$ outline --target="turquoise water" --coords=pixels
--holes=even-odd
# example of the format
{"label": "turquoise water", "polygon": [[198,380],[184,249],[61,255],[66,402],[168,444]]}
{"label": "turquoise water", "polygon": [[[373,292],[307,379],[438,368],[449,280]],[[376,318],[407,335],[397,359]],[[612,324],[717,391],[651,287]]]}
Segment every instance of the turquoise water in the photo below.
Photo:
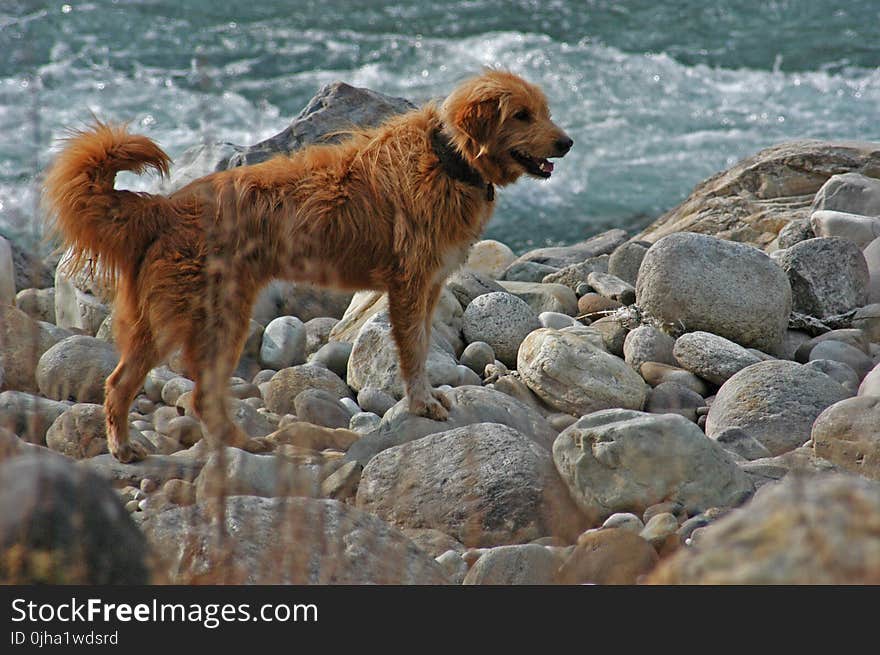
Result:
{"label": "turquoise water", "polygon": [[[53,2],[1,0],[0,9],[0,232],[35,235],[37,173],[50,161],[54,140],[95,114],[103,118],[131,121],[135,128],[159,141],[173,157],[200,141],[218,139],[248,145],[280,131],[322,84],[339,79],[417,101],[443,95],[458,81],[485,65],[504,66],[544,86],[556,119],[573,137],[576,145],[547,182],[527,180],[503,190],[489,234],[520,250],[531,246],[573,241],[613,225],[635,230],[681,201],[700,180],[775,141],[801,137],[880,140],[880,3],[873,0],[614,2],[459,0],[451,2],[231,2],[226,0]],[[126,186],[143,189],[144,181],[125,180]]]}

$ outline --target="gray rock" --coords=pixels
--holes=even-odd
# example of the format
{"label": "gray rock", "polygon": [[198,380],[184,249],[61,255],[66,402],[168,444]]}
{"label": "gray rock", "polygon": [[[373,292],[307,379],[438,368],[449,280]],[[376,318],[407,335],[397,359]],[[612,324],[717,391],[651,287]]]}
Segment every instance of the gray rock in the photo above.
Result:
{"label": "gray rock", "polygon": [[469,343],[482,342],[489,345],[498,359],[509,366],[515,366],[518,351],[521,343],[530,332],[540,328],[540,323],[536,313],[527,303],[511,293],[495,292],[480,296],[468,305],[463,316],[463,331],[465,338]]}
{"label": "gray rock", "polygon": [[614,316],[607,316],[591,322],[590,327],[594,332],[600,335],[604,346],[607,351],[619,358],[623,358],[624,354],[624,344],[629,331],[622,321]]}
{"label": "gray rock", "polygon": [[461,364],[466,366],[479,375],[483,375],[487,366],[495,361],[496,357],[492,346],[482,341],[474,341],[467,346],[462,353],[460,360]]}
{"label": "gray rock", "polygon": [[8,389],[31,392],[37,391],[38,387],[35,374],[38,362],[43,354],[58,341],[57,335],[46,325],[34,320],[19,309],[9,306],[0,305],[0,372],[0,389]]}
{"label": "gray rock", "polygon": [[277,370],[305,363],[306,353],[306,328],[301,320],[292,316],[281,316],[269,322],[263,333],[259,353],[259,361],[264,367]]}
{"label": "gray rock", "polygon": [[631,242],[633,241],[622,244],[611,254],[608,264],[608,272],[631,285],[635,286],[637,282],[640,266],[643,259],[650,245],[640,242]]}
{"label": "gray rock", "polygon": [[595,340],[581,333],[542,329],[530,334],[523,342],[518,355],[517,369],[525,384],[550,407],[562,412],[579,416],[601,409],[620,407],[631,409],[642,409],[649,389],[639,375],[621,360],[596,346]]}
{"label": "gray rock", "polygon": [[521,544],[491,548],[482,554],[464,578],[463,585],[547,585],[556,584],[558,571],[564,560],[562,556],[554,550],[538,544]]}
{"label": "gray rock", "polygon": [[553,329],[563,329],[567,327],[578,327],[584,325],[571,316],[557,312],[547,311],[539,314],[538,319],[542,327]]}
{"label": "gray rock", "polygon": [[167,366],[164,365],[153,369],[147,374],[144,384],[144,390],[149,400],[156,403],[162,400],[161,394],[165,384],[172,379],[180,376]]}
{"label": "gray rock", "polygon": [[555,272],[548,274],[540,280],[535,280],[545,283],[552,283],[565,285],[575,291],[580,284],[587,282],[590,273],[608,273],[610,259],[608,254],[589,258],[581,262],[567,266]]}
{"label": "gray rock", "polygon": [[260,455],[252,454],[236,448],[225,448],[224,452],[211,454],[195,481],[197,499],[201,501],[216,497],[222,492],[228,496],[243,495],[266,497],[297,496],[310,497],[321,497],[321,466],[303,464],[273,455]]}
{"label": "gray rock", "polygon": [[54,287],[46,289],[38,289],[30,288],[19,291],[15,297],[14,305],[30,316],[35,320],[55,324],[55,318],[54,300],[55,292]]}
{"label": "gray rock", "polygon": [[14,304],[16,297],[16,290],[14,272],[14,266],[11,243],[0,235],[0,304],[9,305]]}
{"label": "gray rock", "polygon": [[779,253],[775,260],[788,276],[792,292],[792,310],[819,318],[840,314],[866,304],[869,275],[868,265],[859,247],[849,241],[835,237],[810,239],[801,242]]}
{"label": "gray rock", "polygon": [[797,140],[777,144],[743,160],[699,184],[685,201],[659,218],[637,237],[655,242],[665,235],[686,231],[715,235],[722,238],[751,243],[762,249],[773,241],[780,227],[793,220],[808,218],[813,197],[830,176],[847,171],[875,172],[880,164],[880,145],[874,143],[843,141]]}
{"label": "gray rock", "polygon": [[388,448],[429,435],[477,423],[497,423],[509,426],[533,440],[539,445],[549,450],[557,433],[540,413],[518,400],[499,391],[487,387],[465,386],[446,391],[446,397],[452,404],[447,421],[438,421],[410,414],[405,400],[400,402],[385,414],[377,432],[366,434],[347,451],[345,459],[358,461],[365,465],[376,454]]}
{"label": "gray rock", "polygon": [[766,254],[748,245],[730,242],[700,234],[682,233],[664,237],[648,250],[642,263],[637,286],[637,304],[649,315],[680,330],[709,332],[726,338],[745,347],[754,347],[770,353],[780,346],[787,327],[791,304],[791,290],[786,276]]}
{"label": "gray rock", "polygon": [[754,460],[772,457],[772,453],[760,442],[743,430],[736,427],[729,427],[717,433],[713,437],[724,449],[748,460]]}
{"label": "gray rock", "polygon": [[746,499],[753,490],[752,483],[720,446],[707,438],[695,424],[680,416],[672,414],[657,415],[617,409],[588,414],[558,436],[553,447],[554,462],[576,503],[594,524],[616,512],[625,511],[641,512],[660,501],[676,501],[691,509],[736,505]]}
{"label": "gray rock", "polygon": [[416,544],[421,549],[433,557],[438,557],[451,550],[452,552],[462,553],[466,550],[465,546],[455,539],[439,530],[417,528],[419,529],[405,529],[401,531]]}
{"label": "gray rock", "polygon": [[873,396],[861,396],[837,402],[825,409],[817,418],[812,427],[811,438],[816,456],[823,458],[844,469],[875,480],[880,480],[880,398]]}
{"label": "gray rock", "polygon": [[632,285],[609,273],[594,272],[589,274],[587,281],[590,286],[598,293],[603,296],[617,301],[625,305],[629,305],[635,302],[635,289]]}
{"label": "gray rock", "polygon": [[35,395],[24,392],[10,390],[0,393],[0,427],[10,430],[30,443],[39,444],[44,444],[46,431],[58,417],[70,407],[65,403],[51,400]]}
{"label": "gray rock", "polygon": [[323,389],[339,397],[350,397],[351,393],[346,384],[336,375],[324,367],[307,364],[280,370],[269,382],[263,395],[266,407],[271,412],[281,415],[294,413],[294,402],[297,395],[304,390],[311,388]]}
{"label": "gray rock", "polygon": [[463,310],[477,297],[484,294],[498,292],[504,292],[504,288],[493,279],[486,274],[465,268],[453,273],[446,281],[446,288],[457,298]]}
{"label": "gray rock", "polygon": [[674,366],[678,363],[673,355],[675,340],[665,333],[653,327],[646,325],[642,325],[628,332],[623,345],[624,360],[631,366],[638,371],[644,362],[657,362]]}
{"label": "gray rock", "polygon": [[713,438],[729,427],[739,427],[762,444],[774,455],[784,453],[801,445],[808,439],[813,421],[827,407],[849,396],[842,386],[825,374],[792,362],[784,361],[768,361],[751,365],[730,378],[719,390],[707,416],[706,434]]}
{"label": "gray rock", "polygon": [[853,328],[860,329],[868,340],[873,343],[880,343],[880,304],[870,304],[858,309],[852,320],[852,324]]}
{"label": "gray rock", "polygon": [[529,261],[515,262],[512,265],[508,267],[500,279],[511,281],[534,282],[543,282],[547,276],[554,274],[560,270],[556,267]]}
{"label": "gray rock", "polygon": [[343,406],[335,395],[323,389],[306,389],[298,394],[295,399],[294,404],[296,415],[300,420],[331,428],[348,428],[351,416],[348,410]]}
{"label": "gray rock", "polygon": [[[363,326],[354,343],[348,363],[347,382],[356,391],[368,387],[375,387],[397,398],[404,397],[404,384],[399,368],[398,352],[392,334],[391,325],[387,312],[382,311],[369,319]],[[425,367],[429,383],[435,387],[445,384],[454,385],[459,379],[458,365],[451,347],[440,335],[432,331],[431,340]]]}
{"label": "gray rock", "polygon": [[[56,419],[49,428],[46,434],[46,445],[51,449],[74,459],[82,459],[96,456],[107,452],[107,445],[104,410],[101,405],[82,403],[74,405]],[[132,439],[137,440],[137,434],[131,434]]]}
{"label": "gray rock", "polygon": [[836,361],[829,359],[815,359],[804,365],[808,368],[818,371],[827,375],[836,381],[851,395],[856,395],[858,391],[860,381],[859,376],[849,365],[840,361]]}
{"label": "gray rock", "polygon": [[167,381],[162,388],[161,399],[167,405],[171,406],[176,405],[179,398],[185,393],[192,392],[195,387],[194,381],[181,376],[177,376]]}
{"label": "gray rock", "polygon": [[880,216],[880,180],[857,173],[844,173],[833,176],[819,189],[814,198],[812,208],[813,212],[821,210],[829,210],[852,213],[864,216],[875,217]]}
{"label": "gray rock", "polygon": [[397,400],[392,396],[375,387],[368,386],[361,389],[357,396],[357,403],[364,411],[374,413],[381,417],[392,407],[396,404]]}
{"label": "gray rock", "polygon": [[169,438],[178,443],[183,447],[188,448],[199,442],[203,437],[203,432],[200,422],[192,416],[177,416],[169,421],[164,433]]}
{"label": "gray rock", "polygon": [[694,423],[697,419],[696,410],[700,407],[704,407],[706,403],[702,396],[690,389],[674,382],[665,382],[652,389],[645,406],[645,411],[654,414],[661,414],[672,413],[680,415]]}
{"label": "gray rock", "polygon": [[527,303],[536,314],[551,311],[573,316],[577,314],[577,296],[570,288],[559,284],[532,283],[526,282],[502,281],[501,285],[508,292],[515,295]]}
{"label": "gray rock", "polygon": [[335,342],[329,342],[317,350],[309,359],[310,363],[321,365],[327,368],[344,380],[347,375],[348,364],[353,348],[353,344],[345,342],[333,341]]}
{"label": "gray rock", "polygon": [[116,367],[119,357],[113,345],[93,337],[82,335],[74,335],[59,342],[47,350],[40,358],[36,368],[36,379],[41,393],[47,397],[58,400],[72,399],[77,402],[102,403],[104,399],[104,387],[106,379]]}
{"label": "gray rock", "polygon": [[858,391],[858,396],[875,396],[880,397],[880,364],[878,364],[865,376],[860,385]]}
{"label": "gray rock", "polygon": [[880,544],[874,527],[880,519],[880,487],[875,483],[850,475],[839,474],[807,480],[800,476],[790,476],[780,484],[764,489],[746,506],[703,528],[696,548],[683,549],[660,564],[647,581],[654,584],[737,584],[742,585],[863,584],[866,579],[874,579],[880,569]]}
{"label": "gray rock", "polygon": [[675,358],[683,368],[717,385],[721,385],[740,370],[761,360],[743,347],[729,340],[707,332],[698,331],[682,335],[676,340],[673,352]]}
{"label": "gray rock", "polygon": [[332,330],[339,320],[331,317],[318,317],[307,321],[304,325],[306,332],[306,347],[305,352],[307,356],[315,352],[322,346],[328,342],[329,336]]}
{"label": "gray rock", "polygon": [[868,269],[869,277],[866,304],[874,304],[880,302],[880,238],[873,241],[865,247],[863,253]]}
{"label": "gray rock", "polygon": [[639,369],[640,374],[649,385],[655,387],[668,382],[676,383],[685,387],[704,397],[709,394],[709,388],[706,382],[692,373],[681,368],[657,362],[644,362]]}
{"label": "gray rock", "polygon": [[518,431],[504,425],[480,423],[435,434],[388,449],[375,456],[364,469],[357,495],[357,506],[400,527],[437,529],[457,539],[466,546],[487,546],[528,541],[547,535],[558,535],[571,541],[585,526],[555,471],[549,452]]}
{"label": "gray rock", "polygon": [[350,417],[348,428],[353,431],[363,434],[377,430],[381,422],[381,417],[375,413],[363,411],[357,413]]}
{"label": "gray rock", "polygon": [[108,453],[79,461],[77,465],[95,473],[119,486],[126,484],[139,486],[143,479],[148,478],[163,484],[171,479],[193,481],[201,470],[207,455],[196,455],[193,451],[198,451],[205,446],[202,442],[192,448],[170,455],[151,454],[142,461],[124,464]]}
{"label": "gray rock", "polygon": [[172,584],[187,584],[200,580],[231,584],[445,584],[448,580],[441,566],[401,533],[378,518],[337,501],[302,498],[271,499],[249,496],[234,496],[227,499],[224,515],[227,538],[220,542],[216,539],[217,527],[212,519],[216,514],[208,504],[170,509],[148,517],[142,526],[149,543],[164,560],[170,563],[169,580]]}
{"label": "gray rock", "polygon": [[589,530],[579,537],[577,546],[568,557],[559,572],[559,580],[562,584],[635,585],[651,570],[656,566],[658,555],[655,548],[637,534],[625,529],[608,528],[599,530]]}
{"label": "gray rock", "polygon": [[870,354],[869,343],[865,335],[861,330],[855,329],[836,329],[819,335],[810,339],[799,346],[795,353],[795,359],[802,364],[808,361],[813,348],[818,344],[824,341],[830,340],[842,342],[855,348],[866,354]]}
{"label": "gray rock", "polygon": [[55,278],[55,308],[56,324],[63,328],[74,328],[85,332],[90,335],[95,335],[100,326],[109,314],[109,309],[98,296],[76,286],[83,283],[83,275],[72,278],[65,274],[63,266],[59,265]]}
{"label": "gray rock", "polygon": [[514,263],[525,262],[534,262],[559,268],[563,268],[572,264],[578,264],[589,258],[610,253],[628,239],[625,231],[620,229],[612,229],[586,240],[570,246],[540,248],[526,253],[519,257]]}
{"label": "gray rock", "polygon": [[664,546],[668,538],[676,534],[679,528],[678,520],[673,514],[667,512],[654,515],[647,523],[639,535],[658,550]]}
{"label": "gray rock", "polygon": [[880,237],[880,219],[851,213],[827,210],[820,210],[813,213],[810,218],[810,222],[817,237],[838,237],[846,239],[856,244],[859,248],[863,248],[876,238]]}
{"label": "gray rock", "polygon": [[142,535],[125,510],[117,495],[105,480],[60,458],[25,455],[0,463],[0,549],[4,554],[21,553],[15,560],[6,559],[0,566],[0,577],[6,584],[103,585],[144,585],[150,582],[147,548]]}
{"label": "gray rock", "polygon": [[777,241],[779,249],[787,249],[803,240],[814,238],[817,236],[813,230],[810,220],[806,218],[790,220],[779,232]]}
{"label": "gray rock", "polygon": [[826,340],[818,343],[811,349],[809,357],[811,361],[816,360],[831,360],[845,364],[855,371],[860,381],[873,367],[874,363],[870,357],[856,347],[840,341]]}

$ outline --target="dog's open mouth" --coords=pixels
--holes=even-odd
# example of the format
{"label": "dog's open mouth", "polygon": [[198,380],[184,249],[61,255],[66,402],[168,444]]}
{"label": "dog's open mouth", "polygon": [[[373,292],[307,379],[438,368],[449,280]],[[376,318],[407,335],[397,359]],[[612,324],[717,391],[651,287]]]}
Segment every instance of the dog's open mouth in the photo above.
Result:
{"label": "dog's open mouth", "polygon": [[538,177],[549,178],[554,170],[554,164],[547,159],[533,157],[521,152],[515,150],[511,150],[511,156],[526,169],[528,173]]}

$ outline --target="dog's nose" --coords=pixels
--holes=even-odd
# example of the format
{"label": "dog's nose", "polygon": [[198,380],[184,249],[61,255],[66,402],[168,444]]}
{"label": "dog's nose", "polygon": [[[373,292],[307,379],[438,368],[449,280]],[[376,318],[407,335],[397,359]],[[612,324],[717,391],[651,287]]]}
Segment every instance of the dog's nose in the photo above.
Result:
{"label": "dog's nose", "polygon": [[557,149],[561,156],[566,154],[571,148],[573,144],[573,141],[570,137],[566,136],[557,140],[556,145]]}

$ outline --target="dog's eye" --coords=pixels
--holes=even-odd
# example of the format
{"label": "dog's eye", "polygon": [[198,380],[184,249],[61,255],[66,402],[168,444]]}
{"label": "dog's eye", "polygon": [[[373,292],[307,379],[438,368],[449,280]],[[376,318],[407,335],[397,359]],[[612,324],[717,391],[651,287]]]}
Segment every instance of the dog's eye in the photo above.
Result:
{"label": "dog's eye", "polygon": [[521,110],[514,114],[514,118],[521,121],[528,122],[531,120],[531,113],[527,110]]}

